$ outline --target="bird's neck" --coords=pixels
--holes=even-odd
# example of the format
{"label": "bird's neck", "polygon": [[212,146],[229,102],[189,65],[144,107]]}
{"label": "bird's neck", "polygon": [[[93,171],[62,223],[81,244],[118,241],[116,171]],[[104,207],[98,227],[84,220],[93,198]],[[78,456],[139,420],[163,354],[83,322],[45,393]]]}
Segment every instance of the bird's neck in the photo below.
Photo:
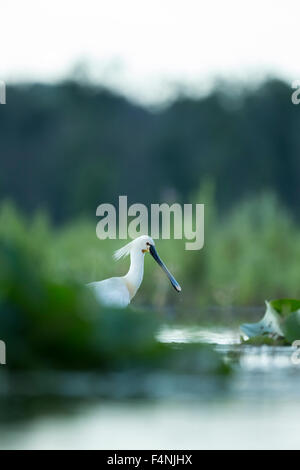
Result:
{"label": "bird's neck", "polygon": [[137,291],[140,286],[143,279],[144,267],[144,252],[143,254],[139,248],[139,250],[131,252],[130,257],[131,262],[130,263],[130,268],[128,272],[124,277],[126,284],[130,294],[130,299],[135,295]]}

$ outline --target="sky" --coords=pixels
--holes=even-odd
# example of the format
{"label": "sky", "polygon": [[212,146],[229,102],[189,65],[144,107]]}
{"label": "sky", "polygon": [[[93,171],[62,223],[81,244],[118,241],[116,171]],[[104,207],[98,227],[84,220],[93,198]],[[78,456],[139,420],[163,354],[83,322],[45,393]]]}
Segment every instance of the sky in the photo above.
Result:
{"label": "sky", "polygon": [[1,49],[0,80],[11,81],[21,81],[34,80],[50,82],[59,80],[73,73],[82,74],[85,66],[87,76],[92,80],[107,85],[140,101],[149,102],[162,101],[169,98],[179,85],[187,87],[197,93],[205,91],[221,80],[240,81],[244,83],[259,81],[268,76],[278,76],[291,82],[300,78],[298,45],[300,2],[296,0],[155,0],[148,1],[140,0],[25,0],[1,0],[0,9],[1,18],[0,41]]}

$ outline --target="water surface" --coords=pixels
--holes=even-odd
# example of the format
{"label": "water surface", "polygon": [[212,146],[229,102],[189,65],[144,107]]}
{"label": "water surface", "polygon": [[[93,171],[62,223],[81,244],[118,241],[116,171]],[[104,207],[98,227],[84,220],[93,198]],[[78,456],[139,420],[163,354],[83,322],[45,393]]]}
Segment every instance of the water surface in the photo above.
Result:
{"label": "water surface", "polygon": [[[1,427],[0,448],[44,449],[48,448],[141,449],[201,449],[230,448],[253,449],[300,449],[300,366],[294,365],[291,360],[292,348],[263,346],[257,347],[240,345],[239,329],[166,326],[157,334],[160,341],[169,343],[208,342],[232,365],[234,372],[227,380],[223,380],[184,376],[178,377],[159,372],[153,373],[142,379],[133,372],[125,378],[119,375],[108,375],[101,383],[101,391],[98,378],[92,374],[64,374],[59,378],[44,379],[54,384],[62,400],[62,407],[31,415],[31,419],[5,421]],[[68,413],[61,413],[71,401],[77,405]],[[35,399],[43,411],[43,391]],[[22,410],[22,398],[17,404]],[[30,395],[30,386],[27,390],[27,400]]]}

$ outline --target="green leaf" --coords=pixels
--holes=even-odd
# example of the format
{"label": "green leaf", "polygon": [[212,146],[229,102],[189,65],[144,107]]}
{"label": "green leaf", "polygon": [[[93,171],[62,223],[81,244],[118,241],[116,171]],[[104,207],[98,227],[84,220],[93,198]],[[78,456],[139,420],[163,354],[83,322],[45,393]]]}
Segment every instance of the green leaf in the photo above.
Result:
{"label": "green leaf", "polygon": [[286,339],[289,343],[291,343],[296,340],[300,340],[300,312],[298,309],[298,311],[291,313],[285,320],[283,324],[283,329],[284,335]]}
{"label": "green leaf", "polygon": [[272,307],[274,309],[281,315],[285,317],[291,313],[300,310],[300,300],[296,299],[277,299],[269,302],[269,303]]}
{"label": "green leaf", "polygon": [[263,346],[261,345],[276,346],[284,346],[289,344],[284,338],[272,337],[268,335],[259,335],[261,336],[256,336],[243,341],[243,337],[242,339],[242,344],[244,345]]}

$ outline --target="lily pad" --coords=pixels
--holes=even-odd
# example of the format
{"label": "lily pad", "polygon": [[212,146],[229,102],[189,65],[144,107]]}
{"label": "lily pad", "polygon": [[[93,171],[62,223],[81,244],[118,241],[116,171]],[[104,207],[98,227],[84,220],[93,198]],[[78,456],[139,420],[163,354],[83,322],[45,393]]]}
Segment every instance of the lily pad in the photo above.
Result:
{"label": "lily pad", "polygon": [[245,340],[242,337],[241,341],[243,345],[260,346],[266,345],[269,346],[284,346],[290,344],[284,339],[286,338],[273,337],[269,335],[261,335],[259,336],[255,336]]}
{"label": "lily pad", "polygon": [[298,309],[297,311],[292,313],[288,316],[284,322],[283,327],[284,336],[289,343],[293,343],[296,340],[300,340],[300,312]]}
{"label": "lily pad", "polygon": [[280,336],[284,336],[281,328],[282,318],[281,314],[272,306],[272,302],[266,301],[266,311],[264,316],[259,322],[255,323],[246,323],[241,325],[240,328],[243,333],[250,338],[267,334]]}
{"label": "lily pad", "polygon": [[[262,319],[256,323],[245,323],[240,326],[241,331],[251,340],[246,344],[273,344],[282,338],[289,344],[293,342],[296,339],[300,339],[300,300],[296,299],[278,299],[270,301],[266,301],[266,312]],[[263,342],[262,338],[269,338],[272,342],[264,340]]]}
{"label": "lily pad", "polygon": [[289,315],[289,314],[298,310],[300,310],[300,300],[296,299],[287,299],[283,298],[285,299],[276,299],[269,302],[270,306],[278,312],[281,316],[285,317]]}

